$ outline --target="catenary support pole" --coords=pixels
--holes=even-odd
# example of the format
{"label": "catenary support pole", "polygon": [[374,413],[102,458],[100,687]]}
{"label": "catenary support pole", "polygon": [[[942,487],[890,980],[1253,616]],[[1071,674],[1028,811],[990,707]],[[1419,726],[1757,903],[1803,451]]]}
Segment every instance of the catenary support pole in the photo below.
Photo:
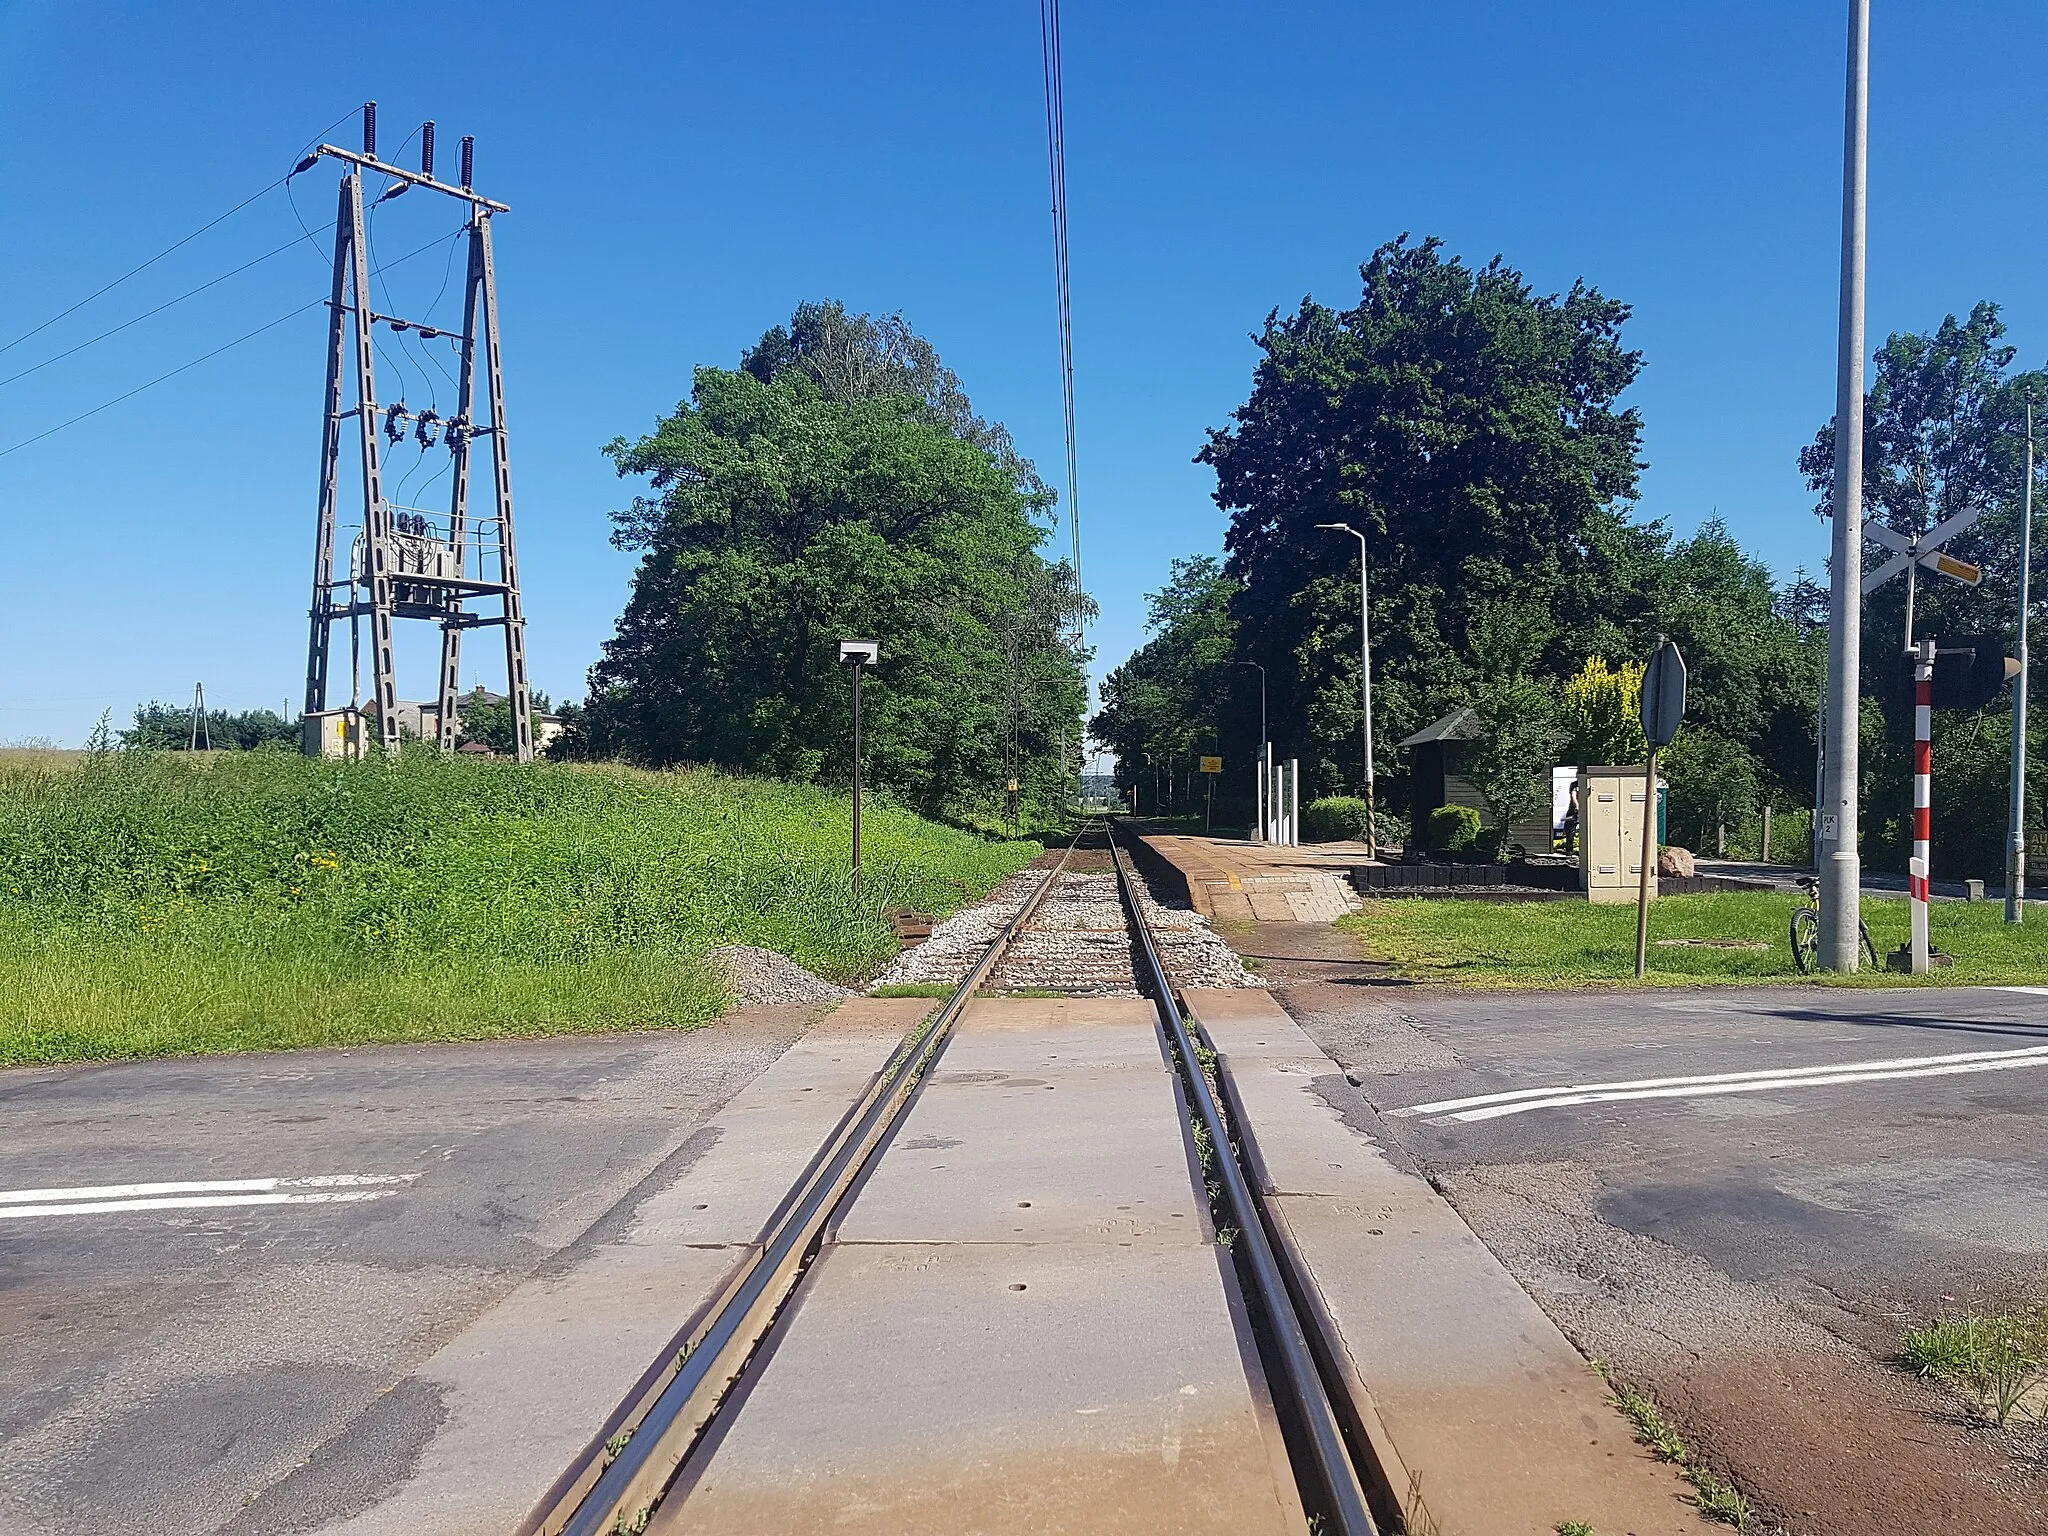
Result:
{"label": "catenary support pole", "polygon": [[1914,714],[1912,852],[1909,864],[1911,974],[1927,974],[1930,968],[1929,935],[1931,800],[1931,722],[1932,684],[1936,643],[1929,639],[1917,648],[1914,672],[1915,697]]}
{"label": "catenary support pole", "polygon": [[1820,964],[1826,969],[1853,973],[1860,964],[1859,760],[1863,465],[1863,366],[1865,306],[1869,0],[1850,0],[1844,150],[1842,250],[1838,331],[1838,380],[1832,492],[1832,556],[1830,564],[1830,694],[1827,720],[1825,789],[1820,821]]}
{"label": "catenary support pole", "polygon": [[2028,685],[2029,678],[2028,613],[2030,602],[2031,533],[2034,467],[2033,404],[2030,398],[2025,409],[2027,430],[2017,629],[2018,671],[2013,702],[2011,768],[2009,795],[2009,851],[2005,918],[2008,923],[2022,923],[2024,912],[2026,861],[2025,824]]}

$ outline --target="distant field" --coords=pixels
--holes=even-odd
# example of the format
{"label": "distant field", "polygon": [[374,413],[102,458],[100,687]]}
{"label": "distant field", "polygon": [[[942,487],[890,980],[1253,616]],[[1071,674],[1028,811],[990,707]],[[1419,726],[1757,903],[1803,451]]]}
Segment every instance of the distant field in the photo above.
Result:
{"label": "distant field", "polygon": [[841,982],[861,979],[896,951],[882,912],[895,905],[949,914],[1043,851],[1037,842],[994,842],[873,803],[863,816],[865,881],[857,899],[848,874],[849,814],[845,798],[821,790],[724,776],[449,759],[427,750],[361,763],[321,762],[273,751],[210,756],[119,751],[86,755],[11,752],[0,758],[0,1065],[308,1045],[697,1025],[728,1002],[700,958],[719,943],[760,944]]}
{"label": "distant field", "polygon": [[[1658,985],[1813,981],[1818,984],[1882,986],[2048,983],[2048,912],[2032,911],[2022,926],[2004,924],[2002,903],[1936,902],[1930,911],[1932,941],[1958,962],[1923,979],[1868,969],[1852,976],[1800,977],[1792,961],[1787,932],[1796,897],[1774,893],[1734,892],[1661,898],[1652,903],[1646,984]],[[1371,902],[1338,925],[1358,935],[1373,956],[1391,961],[1404,976],[1486,986],[1564,987],[1620,982],[1634,985],[1635,906],[1592,906],[1578,900],[1507,903],[1463,900],[1401,899]],[[1907,939],[1908,912],[1904,898],[1864,898],[1863,915],[1881,956]],[[1659,944],[1672,939],[1735,941],[1761,949]]]}

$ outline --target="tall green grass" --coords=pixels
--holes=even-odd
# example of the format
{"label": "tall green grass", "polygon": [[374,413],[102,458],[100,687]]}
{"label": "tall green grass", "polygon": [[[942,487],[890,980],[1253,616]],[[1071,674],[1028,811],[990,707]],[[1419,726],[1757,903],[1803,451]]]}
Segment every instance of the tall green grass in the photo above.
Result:
{"label": "tall green grass", "polygon": [[851,824],[846,799],[817,789],[700,772],[654,775],[625,769],[457,760],[427,750],[360,762],[317,761],[271,750],[213,757],[122,751],[91,753],[75,765],[0,759],[0,1064],[368,1040],[445,1038],[702,1023],[728,1001],[701,956],[720,943],[760,944],[838,981],[857,981],[894,952],[886,907],[952,912],[1042,851],[1036,842],[992,842],[882,804],[864,808],[864,881],[856,896],[847,866]]}

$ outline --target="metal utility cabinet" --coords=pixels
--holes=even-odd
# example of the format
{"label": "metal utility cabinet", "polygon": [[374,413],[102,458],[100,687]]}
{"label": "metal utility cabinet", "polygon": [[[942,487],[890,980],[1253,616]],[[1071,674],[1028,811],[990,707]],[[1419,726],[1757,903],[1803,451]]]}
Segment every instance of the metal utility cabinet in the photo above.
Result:
{"label": "metal utility cabinet", "polygon": [[[1576,781],[1581,815],[1579,836],[1581,884],[1590,903],[1617,904],[1636,901],[1642,870],[1646,768],[1639,766],[1597,766],[1580,768]],[[1648,888],[1653,898],[1658,892],[1658,877],[1653,867]]]}

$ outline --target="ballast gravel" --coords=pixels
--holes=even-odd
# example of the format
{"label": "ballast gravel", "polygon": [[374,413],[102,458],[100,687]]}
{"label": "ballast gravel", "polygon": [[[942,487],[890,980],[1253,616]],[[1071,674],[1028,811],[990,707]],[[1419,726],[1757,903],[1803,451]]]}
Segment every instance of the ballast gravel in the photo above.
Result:
{"label": "ballast gravel", "polygon": [[753,946],[733,945],[710,950],[705,959],[719,972],[735,1002],[741,1005],[779,1005],[834,1002],[855,994],[806,970],[779,953]]}
{"label": "ballast gravel", "polygon": [[[993,991],[1044,991],[1076,996],[1138,996],[1131,939],[1113,873],[1062,873],[987,984]],[[1024,871],[997,888],[988,899],[939,924],[924,944],[906,952],[876,979],[871,988],[906,985],[954,985],[1007,924],[1045,877],[1044,871]],[[1201,917],[1190,910],[1160,906],[1140,884],[1138,897],[1170,977],[1182,987],[1263,987]]]}

